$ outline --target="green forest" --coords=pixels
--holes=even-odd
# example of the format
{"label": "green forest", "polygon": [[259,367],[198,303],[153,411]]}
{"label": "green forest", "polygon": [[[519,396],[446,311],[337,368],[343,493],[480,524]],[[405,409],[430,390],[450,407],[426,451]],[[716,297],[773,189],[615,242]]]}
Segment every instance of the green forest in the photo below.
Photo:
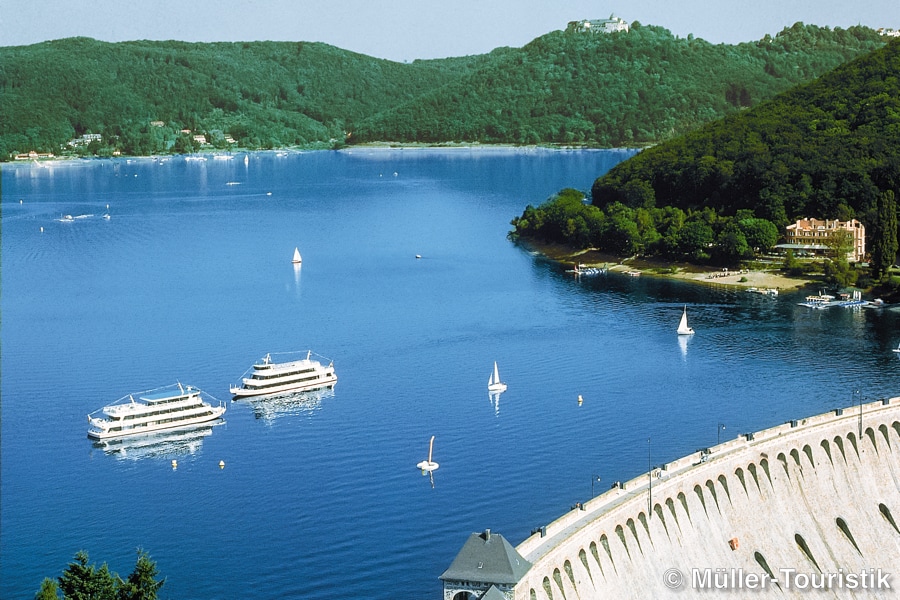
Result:
{"label": "green forest", "polygon": [[[885,44],[884,39],[867,27],[829,29],[800,23],[759,41],[732,45],[713,45],[701,39],[675,37],[664,28],[633,23],[629,33],[601,34],[568,30],[547,33],[521,48],[499,48],[485,55],[399,63],[365,56],[320,43],[295,42],[197,43],[144,41],[107,43],[85,38],[73,38],[20,47],[0,47],[0,160],[29,151],[86,155],[140,155],[198,150],[194,135],[203,134],[208,148],[266,149],[284,147],[329,148],[364,142],[561,144],[611,147],[657,143],[743,110]],[[66,143],[92,133],[78,145]]]}
{"label": "green forest", "polygon": [[858,219],[864,224],[875,279],[887,273],[897,254],[897,197],[900,192],[900,39],[841,66],[814,81],[796,87],[750,109],[707,124],[683,136],[648,148],[599,177],[592,187],[590,204],[583,202],[583,193],[566,189],[539,207],[528,206],[520,217],[513,218],[514,236],[562,243],[575,248],[597,248],[620,256],[645,255],[730,264],[770,249],[785,226],[797,218]]}
{"label": "green forest", "polygon": [[156,600],[159,591],[165,583],[165,579],[158,579],[159,572],[156,564],[145,551],[138,549],[134,570],[125,579],[110,571],[106,563],[99,566],[91,562],[87,552],[79,551],[60,576],[55,579],[45,578],[35,596],[35,600],[58,600],[62,592],[62,600]]}

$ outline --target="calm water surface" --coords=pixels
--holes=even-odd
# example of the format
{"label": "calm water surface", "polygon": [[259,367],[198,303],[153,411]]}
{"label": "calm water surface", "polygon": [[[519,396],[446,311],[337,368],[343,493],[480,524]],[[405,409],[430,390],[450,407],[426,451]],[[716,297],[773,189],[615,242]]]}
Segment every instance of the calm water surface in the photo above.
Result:
{"label": "calm water surface", "polygon": [[[80,548],[122,575],[130,573],[138,546],[147,550],[167,577],[163,598],[441,598],[440,576],[471,532],[489,527],[516,543],[590,495],[593,476],[602,477],[594,491],[646,471],[649,457],[655,465],[715,443],[718,424],[726,424],[722,439],[852,403],[856,389],[865,399],[900,394],[900,313],[887,310],[810,310],[796,305],[801,296],[784,294],[775,300],[726,289],[612,275],[576,281],[557,266],[507,241],[510,219],[565,186],[584,190],[629,151],[357,150],[341,152],[236,155],[232,160],[119,160],[2,167],[2,506],[0,598],[32,598],[44,576],[57,577]],[[94,447],[86,437],[86,415],[122,395],[176,382],[196,385],[229,405],[224,424],[113,451]],[[254,361],[269,352],[310,349],[333,360],[340,380],[332,393],[279,402],[230,402],[228,389]],[[509,388],[495,403],[485,385],[495,359]],[[416,470],[434,434],[437,470],[432,480]],[[685,303],[697,334],[687,342],[673,333]],[[302,270],[289,264],[295,245],[304,254]]]}

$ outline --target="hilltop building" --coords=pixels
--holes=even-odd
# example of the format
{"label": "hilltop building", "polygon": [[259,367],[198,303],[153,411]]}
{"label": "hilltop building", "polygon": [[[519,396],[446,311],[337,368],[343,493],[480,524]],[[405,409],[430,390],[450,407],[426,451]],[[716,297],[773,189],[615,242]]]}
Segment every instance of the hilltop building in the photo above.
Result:
{"label": "hilltop building", "polygon": [[839,232],[849,232],[852,237],[853,243],[852,249],[847,256],[848,262],[858,262],[864,259],[865,253],[865,227],[856,218],[848,221],[814,219],[799,219],[793,224],[786,226],[786,243],[778,244],[775,248],[805,252],[812,254],[824,254],[831,248],[830,241]]}
{"label": "hilltop building", "polygon": [[594,33],[612,33],[620,31],[629,32],[629,26],[626,21],[611,14],[610,19],[573,21],[568,24],[567,30],[579,32]]}

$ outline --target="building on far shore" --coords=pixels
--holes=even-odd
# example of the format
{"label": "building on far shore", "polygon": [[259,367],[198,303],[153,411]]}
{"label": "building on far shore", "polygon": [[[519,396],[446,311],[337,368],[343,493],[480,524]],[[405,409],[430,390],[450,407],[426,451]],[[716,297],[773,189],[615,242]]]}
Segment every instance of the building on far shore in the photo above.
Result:
{"label": "building on far shore", "polygon": [[591,33],[612,33],[620,31],[629,32],[629,26],[626,21],[614,15],[610,15],[610,19],[585,20],[568,22],[567,30],[571,31]]}
{"label": "building on far shore", "polygon": [[775,246],[779,250],[790,250],[801,253],[805,252],[813,255],[824,254],[832,247],[830,243],[833,237],[840,232],[848,232],[852,238],[852,248],[847,256],[848,262],[859,262],[863,260],[865,255],[865,226],[856,219],[848,221],[814,219],[799,219],[794,223],[786,227],[786,242]]}

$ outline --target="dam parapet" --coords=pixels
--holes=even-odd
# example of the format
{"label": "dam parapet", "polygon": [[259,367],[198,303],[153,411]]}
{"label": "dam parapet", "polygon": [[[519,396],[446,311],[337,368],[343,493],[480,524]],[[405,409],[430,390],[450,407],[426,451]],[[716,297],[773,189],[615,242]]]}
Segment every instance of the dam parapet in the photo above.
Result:
{"label": "dam parapet", "polygon": [[[531,567],[503,596],[524,600],[627,598],[662,598],[710,589],[727,589],[730,597],[759,597],[761,586],[787,597],[806,597],[811,588],[824,593],[815,597],[848,597],[860,582],[860,573],[873,578],[865,583],[890,585],[890,589],[867,590],[866,597],[900,597],[900,396],[843,408],[739,436],[652,469],[585,502],[535,532],[514,549]],[[446,595],[447,600],[479,597]]]}

